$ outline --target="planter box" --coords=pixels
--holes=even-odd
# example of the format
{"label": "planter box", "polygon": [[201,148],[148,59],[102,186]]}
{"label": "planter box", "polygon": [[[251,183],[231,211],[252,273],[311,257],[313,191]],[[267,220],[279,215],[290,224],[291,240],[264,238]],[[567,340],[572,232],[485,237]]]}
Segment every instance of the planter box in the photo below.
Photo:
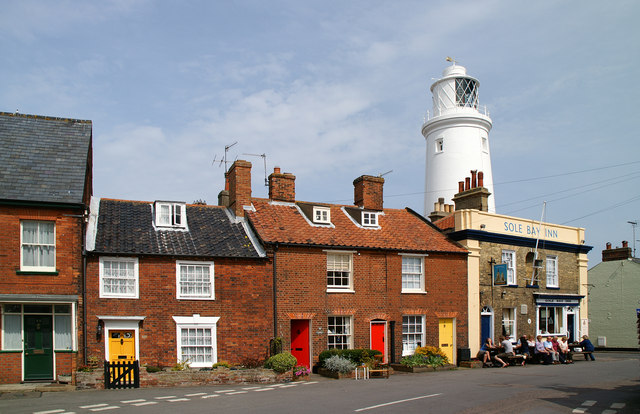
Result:
{"label": "planter box", "polygon": [[453,365],[447,365],[439,367],[426,366],[422,366],[410,367],[399,364],[391,364],[392,368],[397,371],[414,373],[429,372],[442,371],[453,370],[457,368]]}
{"label": "planter box", "polygon": [[355,378],[355,374],[356,373],[352,372],[346,374],[342,374],[338,372],[333,371],[323,368],[319,367],[321,368],[318,368],[318,374],[327,377],[336,379]]}

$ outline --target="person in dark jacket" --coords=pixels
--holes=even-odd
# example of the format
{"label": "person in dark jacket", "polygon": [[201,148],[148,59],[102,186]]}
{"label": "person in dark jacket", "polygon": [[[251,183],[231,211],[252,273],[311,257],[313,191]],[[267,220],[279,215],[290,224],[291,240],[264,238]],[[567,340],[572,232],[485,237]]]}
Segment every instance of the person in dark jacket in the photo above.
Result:
{"label": "person in dark jacket", "polygon": [[583,339],[580,343],[580,347],[581,346],[584,353],[584,357],[587,361],[589,356],[591,360],[591,361],[595,361],[595,357],[594,357],[593,353],[595,349],[593,344],[592,343],[589,339],[587,335],[583,335]]}

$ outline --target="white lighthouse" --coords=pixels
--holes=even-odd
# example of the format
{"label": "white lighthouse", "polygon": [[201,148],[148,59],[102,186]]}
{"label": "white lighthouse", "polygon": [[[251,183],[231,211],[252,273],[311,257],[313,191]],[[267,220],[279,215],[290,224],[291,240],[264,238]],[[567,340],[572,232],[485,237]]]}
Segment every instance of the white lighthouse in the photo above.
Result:
{"label": "white lighthouse", "polygon": [[479,81],[468,75],[465,68],[454,63],[443,71],[443,77],[432,84],[431,89],[433,97],[433,112],[428,114],[422,129],[422,133],[426,140],[425,214],[425,217],[434,209],[434,205],[442,196],[448,204],[458,191],[458,182],[469,176],[471,170],[483,171],[484,175],[484,185],[492,194],[488,201],[488,212],[495,212],[495,195],[493,187],[489,140],[489,132],[492,126],[492,122],[485,107],[479,107]]}

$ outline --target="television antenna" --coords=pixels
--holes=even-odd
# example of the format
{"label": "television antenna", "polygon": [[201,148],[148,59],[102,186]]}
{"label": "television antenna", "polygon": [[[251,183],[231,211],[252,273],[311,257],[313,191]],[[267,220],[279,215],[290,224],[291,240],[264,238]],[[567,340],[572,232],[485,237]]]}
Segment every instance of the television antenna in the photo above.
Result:
{"label": "television antenna", "polygon": [[239,141],[235,141],[235,142],[229,145],[225,145],[224,153],[224,157],[219,160],[216,160],[217,156],[217,155],[213,158],[212,165],[213,165],[217,162],[218,162],[220,167],[224,164],[225,168],[225,173],[229,171],[228,170],[227,166],[230,161],[227,160],[227,156],[229,149],[236,145]]}
{"label": "television antenna", "polygon": [[265,153],[261,154],[255,154],[247,153],[243,153],[243,155],[247,155],[251,156],[260,157],[263,159],[264,167],[265,182],[265,186],[268,187],[269,185],[267,175],[266,155]]}
{"label": "television antenna", "polygon": [[543,231],[543,221],[545,216],[546,202],[547,201],[543,201],[543,204],[541,216],[539,224],[532,265],[532,269],[531,286],[537,285],[540,279],[540,274],[542,267],[542,260],[538,260],[538,248],[540,239],[540,235]]}
{"label": "television antenna", "polygon": [[392,170],[390,170],[384,173],[379,174],[378,177],[379,178],[383,177],[383,176],[388,174],[394,171]]}
{"label": "television antenna", "polygon": [[633,235],[633,256],[635,259],[636,255],[636,235],[635,231],[638,224],[637,220],[635,221],[628,221],[627,223],[632,225]]}

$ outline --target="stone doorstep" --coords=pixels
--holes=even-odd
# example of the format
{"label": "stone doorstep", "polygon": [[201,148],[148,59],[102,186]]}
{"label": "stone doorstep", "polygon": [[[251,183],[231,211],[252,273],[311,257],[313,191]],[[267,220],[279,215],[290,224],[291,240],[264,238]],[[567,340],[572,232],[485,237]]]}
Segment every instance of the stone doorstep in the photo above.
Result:
{"label": "stone doorstep", "polygon": [[483,366],[483,362],[478,360],[472,360],[468,361],[461,361],[459,365],[461,366],[459,367],[472,368],[482,368]]}

